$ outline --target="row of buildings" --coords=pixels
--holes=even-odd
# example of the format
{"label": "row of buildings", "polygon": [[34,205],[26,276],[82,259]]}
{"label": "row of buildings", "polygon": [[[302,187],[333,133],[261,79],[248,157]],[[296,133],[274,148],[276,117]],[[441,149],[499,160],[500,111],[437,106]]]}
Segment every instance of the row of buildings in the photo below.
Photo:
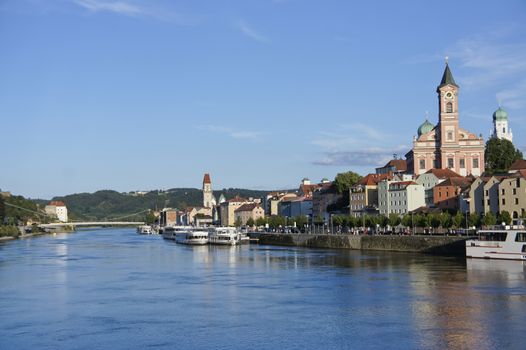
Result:
{"label": "row of buildings", "polygon": [[[382,167],[376,168],[376,172],[367,175],[350,189],[348,207],[340,205],[345,194],[338,193],[330,180],[324,179],[315,184],[304,178],[296,191],[271,192],[263,199],[246,199],[238,197],[227,200],[222,196],[217,202],[213,195],[209,174],[205,174],[203,181],[203,206],[188,209],[175,215],[177,224],[203,224],[218,223],[229,227],[237,223],[245,224],[251,219],[255,221],[261,217],[277,215],[287,217],[307,216],[311,221],[328,221],[332,214],[347,214],[357,217],[367,215],[402,215],[410,213],[445,210],[484,214],[490,211],[496,214],[505,210],[515,218],[525,216],[526,202],[526,161],[517,161],[511,168],[509,173],[496,176],[484,176],[485,164],[485,142],[482,135],[477,135],[461,127],[459,121],[459,89],[446,59],[444,72],[436,91],[438,99],[438,121],[435,125],[426,119],[418,128],[412,142],[412,147],[403,160],[397,156]],[[508,114],[500,107],[493,113],[493,128],[491,137],[512,141],[513,135],[508,123]],[[162,219],[162,223],[169,221]]]}

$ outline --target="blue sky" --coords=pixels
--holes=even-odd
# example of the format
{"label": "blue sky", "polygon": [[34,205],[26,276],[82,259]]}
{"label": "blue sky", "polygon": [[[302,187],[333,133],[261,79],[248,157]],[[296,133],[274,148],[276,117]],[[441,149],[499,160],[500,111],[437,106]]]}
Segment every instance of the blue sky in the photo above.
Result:
{"label": "blue sky", "polygon": [[122,191],[178,187],[200,187],[203,173],[210,171],[214,188],[235,187],[268,189],[296,187],[303,176],[316,181],[350,169],[365,174],[387,161],[395,153],[402,155],[410,148],[412,137],[429,112],[429,121],[437,122],[437,97],[435,91],[442,74],[446,54],[460,91],[460,126],[488,137],[491,127],[491,117],[499,101],[509,114],[515,145],[526,151],[526,3],[522,1],[374,1],[358,2],[343,0],[148,0],[0,0],[0,118],[2,155],[0,188],[25,196],[47,198],[58,195],[107,189]]}

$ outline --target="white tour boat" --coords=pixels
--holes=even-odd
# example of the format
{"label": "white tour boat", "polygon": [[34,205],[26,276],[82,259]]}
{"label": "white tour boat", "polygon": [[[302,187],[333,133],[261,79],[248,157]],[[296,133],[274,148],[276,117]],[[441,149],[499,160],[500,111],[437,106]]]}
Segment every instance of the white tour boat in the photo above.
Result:
{"label": "white tour boat", "polygon": [[176,238],[177,233],[181,232],[185,232],[190,230],[193,228],[190,226],[165,226],[162,230],[162,235],[164,239],[175,240]]}
{"label": "white tour boat", "polygon": [[209,240],[207,231],[203,229],[193,229],[189,230],[183,230],[176,233],[175,239],[176,243],[186,244],[191,245],[203,245],[207,244]]}
{"label": "white tour boat", "polygon": [[497,259],[516,260],[526,260],[526,229],[512,229],[478,230],[478,239],[468,240],[466,242],[466,257],[477,258]]}
{"label": "white tour boat", "polygon": [[235,227],[217,227],[209,230],[209,244],[226,245],[235,245],[240,243],[240,234]]}
{"label": "white tour boat", "polygon": [[142,225],[137,227],[137,233],[142,234],[152,234],[153,232],[152,227],[148,225]]}

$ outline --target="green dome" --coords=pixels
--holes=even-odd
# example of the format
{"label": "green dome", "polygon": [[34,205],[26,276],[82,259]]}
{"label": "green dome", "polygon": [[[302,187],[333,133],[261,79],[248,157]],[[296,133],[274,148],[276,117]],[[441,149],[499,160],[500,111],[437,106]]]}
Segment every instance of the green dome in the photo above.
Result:
{"label": "green dome", "polygon": [[504,121],[508,119],[508,116],[507,112],[500,107],[493,113],[493,120],[496,121]]}
{"label": "green dome", "polygon": [[426,118],[426,120],[418,129],[418,137],[433,130],[434,126],[432,123],[430,123]]}

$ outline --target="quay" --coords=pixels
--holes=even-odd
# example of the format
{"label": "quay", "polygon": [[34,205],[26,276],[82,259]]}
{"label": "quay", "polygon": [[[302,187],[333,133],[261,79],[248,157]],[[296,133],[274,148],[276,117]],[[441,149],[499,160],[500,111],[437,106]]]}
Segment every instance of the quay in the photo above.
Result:
{"label": "quay", "polygon": [[259,235],[259,244],[306,247],[313,248],[347,249],[362,250],[391,251],[404,252],[413,252],[437,255],[450,256],[465,256],[465,241],[473,237],[463,236],[427,236],[421,235],[409,236],[387,235],[346,235],[312,234],[274,234],[264,233]]}

